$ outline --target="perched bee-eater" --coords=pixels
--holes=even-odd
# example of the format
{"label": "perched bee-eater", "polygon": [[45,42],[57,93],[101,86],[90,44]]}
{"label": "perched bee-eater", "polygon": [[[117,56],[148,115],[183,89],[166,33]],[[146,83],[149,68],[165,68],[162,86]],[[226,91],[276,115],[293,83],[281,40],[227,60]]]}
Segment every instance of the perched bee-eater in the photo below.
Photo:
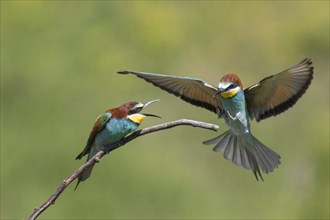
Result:
{"label": "perched bee-eater", "polygon": [[305,59],[296,65],[279,73],[270,76],[263,79],[259,82],[245,89],[237,75],[233,74],[226,75],[221,78],[217,88],[200,79],[195,78],[174,76],[141,72],[127,71],[123,71],[117,72],[123,74],[133,74],[172,94],[179,97],[185,101],[197,106],[202,107],[215,113],[220,117],[224,119],[229,128],[229,130],[217,137],[202,143],[206,144],[216,144],[213,150],[217,152],[224,151],[224,157],[232,162],[249,170],[252,170],[258,181],[258,176],[263,180],[260,169],[266,173],[272,172],[280,163],[280,156],[272,150],[264,145],[256,138],[251,134],[249,119],[254,119],[258,122],[271,116],[275,116],[285,111],[294,105],[297,101],[305,92],[309,86],[313,77],[313,68],[311,59]]}
{"label": "perched bee-eater", "polygon": [[[129,102],[124,104],[119,107],[107,110],[103,113],[97,118],[87,141],[87,143],[84,149],[75,159],[80,159],[84,156],[88,154],[87,161],[91,159],[98,152],[111,144],[119,141],[129,134],[136,130],[140,124],[145,118],[147,116],[160,117],[152,114],[140,113],[143,108],[154,102],[160,100],[153,100],[144,104],[136,102]],[[87,180],[91,174],[93,166],[83,172],[78,178],[78,182],[75,188],[76,189],[81,181]]]}

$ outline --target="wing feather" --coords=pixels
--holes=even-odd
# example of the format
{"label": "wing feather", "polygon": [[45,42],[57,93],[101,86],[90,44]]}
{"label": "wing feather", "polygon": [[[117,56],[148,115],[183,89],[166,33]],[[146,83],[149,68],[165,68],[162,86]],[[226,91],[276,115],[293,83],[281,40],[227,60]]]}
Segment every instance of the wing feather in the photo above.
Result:
{"label": "wing feather", "polygon": [[255,119],[258,121],[265,119],[271,116],[275,116],[285,111],[294,105],[298,100],[307,90],[313,78],[313,68],[311,59],[306,58],[301,62],[294,66],[288,69],[274,75],[265,78],[258,83],[249,87],[244,90],[245,94],[248,112],[251,119]]}
{"label": "wing feather", "polygon": [[76,159],[80,159],[84,156],[89,153],[95,138],[96,134],[100,132],[105,126],[107,122],[111,119],[112,115],[111,112],[108,111],[104,113],[100,115],[99,115],[95,122],[91,131],[85,147],[83,151],[76,157]]}
{"label": "wing feather", "polygon": [[179,97],[185,101],[191,104],[204,108],[213,112],[220,115],[221,109],[220,100],[219,96],[213,97],[217,90],[217,88],[197,78],[183,77],[174,76],[159,74],[141,72],[127,71],[121,71],[117,73],[124,74],[133,74],[142,79],[174,95]]}

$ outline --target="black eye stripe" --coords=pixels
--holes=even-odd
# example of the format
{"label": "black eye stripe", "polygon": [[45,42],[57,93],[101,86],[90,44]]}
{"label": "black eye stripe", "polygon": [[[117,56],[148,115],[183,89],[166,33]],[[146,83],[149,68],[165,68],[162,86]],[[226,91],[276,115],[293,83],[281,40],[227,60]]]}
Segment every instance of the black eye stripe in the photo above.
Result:
{"label": "black eye stripe", "polygon": [[142,107],[137,107],[135,108],[130,110],[128,113],[130,116],[130,114],[134,114],[139,112],[144,108]]}
{"label": "black eye stripe", "polygon": [[234,83],[230,85],[225,89],[227,91],[236,87],[238,86]]}

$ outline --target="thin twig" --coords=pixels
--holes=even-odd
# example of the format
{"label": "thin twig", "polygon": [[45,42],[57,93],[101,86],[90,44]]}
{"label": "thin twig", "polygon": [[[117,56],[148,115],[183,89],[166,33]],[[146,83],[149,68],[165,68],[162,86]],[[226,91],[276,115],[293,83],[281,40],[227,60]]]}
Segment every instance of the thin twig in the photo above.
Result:
{"label": "thin twig", "polygon": [[102,158],[106,154],[113,150],[122,146],[136,138],[150,133],[182,125],[187,125],[217,131],[219,126],[203,122],[185,119],[180,119],[182,120],[178,120],[166,123],[148,127],[137,131],[117,142],[108,146],[103,150],[100,151],[92,158],[75,171],[63,181],[50,197],[40,206],[35,208],[33,212],[28,219],[33,220],[35,219],[51,205],[55,203],[56,200],[70,183],[74,181],[83,171],[92,166]]}

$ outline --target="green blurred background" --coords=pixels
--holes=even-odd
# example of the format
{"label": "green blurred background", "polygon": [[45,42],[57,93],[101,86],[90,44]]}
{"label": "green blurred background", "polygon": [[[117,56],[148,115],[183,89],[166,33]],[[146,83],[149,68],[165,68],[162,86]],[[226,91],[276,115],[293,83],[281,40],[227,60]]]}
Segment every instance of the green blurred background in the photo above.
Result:
{"label": "green blurred background", "polygon": [[[329,1],[211,2],[94,1],[25,1],[1,1],[1,219],[20,219],[28,217],[34,208],[44,202],[62,181],[85,161],[74,160],[83,148],[96,117],[105,110],[131,100],[144,102],[160,97],[160,102],[149,107],[147,112],[162,115],[162,119],[151,118],[144,120],[143,127],[182,118],[194,119],[221,125],[218,133],[193,127],[179,127],[141,137],[106,156],[95,168],[91,178],[80,185],[77,191],[73,191],[75,183],[69,186],[56,203],[41,215],[39,219],[92,219],[101,218],[166,219],[173,218],[216,219],[251,218],[304,219],[329,218]],[[301,61],[306,57],[312,57],[315,68],[314,79],[308,91],[294,107],[281,115],[258,123],[252,122],[251,126],[255,136],[282,156],[282,163],[276,171],[264,176],[265,182],[257,182],[252,173],[234,165],[201,143],[227,130],[224,123],[208,111],[186,104],[179,99],[132,76],[123,76],[115,73],[122,69],[198,77],[216,85],[222,75],[231,72],[238,73],[244,85],[248,86],[271,74],[281,71]]]}

